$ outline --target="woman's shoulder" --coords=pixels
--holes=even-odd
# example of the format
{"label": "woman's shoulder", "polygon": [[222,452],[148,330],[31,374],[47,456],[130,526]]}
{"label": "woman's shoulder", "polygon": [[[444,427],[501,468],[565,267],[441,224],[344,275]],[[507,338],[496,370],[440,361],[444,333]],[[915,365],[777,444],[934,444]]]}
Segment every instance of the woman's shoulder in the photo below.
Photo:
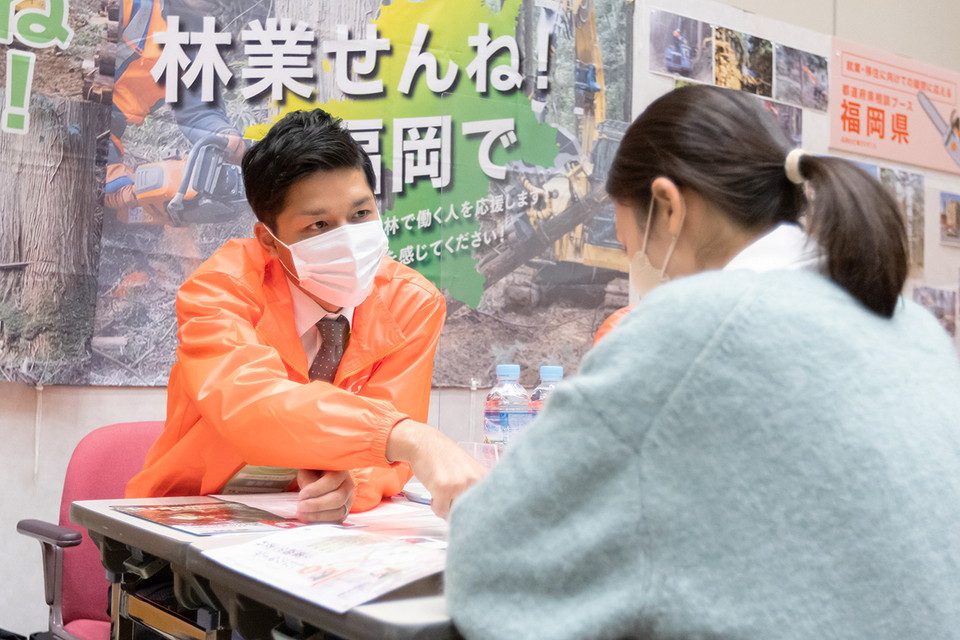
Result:
{"label": "woman's shoulder", "polygon": [[719,363],[726,367],[736,362],[748,367],[760,360],[800,357],[804,358],[827,357],[847,350],[849,345],[863,343],[859,348],[870,349],[892,332],[893,323],[874,314],[826,277],[810,271],[784,270],[771,272],[729,271],[705,272],[673,281],[651,292],[592,350],[584,364],[584,369],[601,368],[644,370],[638,375],[649,376],[652,369],[677,381],[686,376],[692,368],[710,368]]}
{"label": "woman's shoulder", "polygon": [[[633,308],[613,330],[597,343],[584,359],[577,378],[580,391],[588,397],[608,395],[608,387],[645,388],[642,400],[654,414],[654,407],[666,402],[673,389],[695,370],[711,368],[718,358],[730,359],[717,351],[718,343],[729,344],[731,331],[735,341],[742,338],[739,330],[745,310],[766,284],[749,273],[717,273],[698,274],[673,281],[651,292]],[[741,351],[736,347],[723,352],[732,352],[735,359]]]}
{"label": "woman's shoulder", "polygon": [[804,269],[786,269],[763,271],[745,270],[710,270],[672,280],[667,285],[654,290],[647,299],[655,299],[659,296],[694,297],[701,297],[709,293],[710,297],[720,300],[734,301],[752,293],[757,293],[780,290],[786,287],[792,287],[792,292],[796,295],[817,297],[827,295],[830,290],[837,287],[827,277],[815,271]]}
{"label": "woman's shoulder", "polygon": [[637,307],[648,314],[660,316],[667,322],[688,322],[709,327],[714,323],[728,321],[731,313],[748,313],[755,316],[792,316],[820,317],[825,313],[860,315],[870,313],[848,293],[825,276],[813,271],[796,269],[758,272],[744,270],[734,271],[709,271],[677,279],[649,294]]}
{"label": "woman's shoulder", "polygon": [[726,345],[723,351],[750,358],[783,355],[792,351],[797,358],[837,358],[889,352],[897,358],[955,356],[946,334],[929,312],[909,300],[901,299],[892,318],[884,317],[868,309],[840,286],[822,274],[805,270],[779,270],[766,272],[734,271],[705,272],[674,281],[650,293],[619,326],[636,341],[644,333],[670,337],[673,342],[690,341],[703,345],[709,343]]}
{"label": "woman's shoulder", "polygon": [[636,324],[652,324],[673,327],[689,332],[712,334],[720,325],[731,322],[731,316],[744,313],[775,316],[790,312],[791,306],[812,309],[827,305],[831,299],[845,305],[844,295],[824,277],[816,273],[803,271],[774,271],[761,273],[745,271],[708,271],[676,279],[654,290],[644,298],[621,324],[626,327]]}

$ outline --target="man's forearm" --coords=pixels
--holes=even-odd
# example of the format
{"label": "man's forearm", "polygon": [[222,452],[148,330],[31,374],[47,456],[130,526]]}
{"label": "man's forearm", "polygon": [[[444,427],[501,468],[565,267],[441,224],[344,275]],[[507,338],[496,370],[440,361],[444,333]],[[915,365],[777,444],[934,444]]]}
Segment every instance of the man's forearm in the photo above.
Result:
{"label": "man's forearm", "polygon": [[433,430],[433,428],[410,419],[404,419],[397,423],[392,430],[388,438],[385,451],[387,460],[391,463],[399,461],[412,462],[422,448],[425,435],[425,429]]}
{"label": "man's forearm", "polygon": [[389,462],[401,461],[410,462],[414,473],[432,495],[432,509],[442,517],[447,517],[453,500],[483,476],[487,471],[448,437],[433,427],[410,419],[405,419],[396,424],[387,440],[386,455]]}

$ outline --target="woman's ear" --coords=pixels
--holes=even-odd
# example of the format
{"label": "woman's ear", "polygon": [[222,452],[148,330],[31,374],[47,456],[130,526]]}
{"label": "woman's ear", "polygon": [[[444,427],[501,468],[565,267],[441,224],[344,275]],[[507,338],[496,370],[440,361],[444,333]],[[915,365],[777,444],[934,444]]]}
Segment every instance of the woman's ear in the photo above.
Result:
{"label": "woman's ear", "polygon": [[672,236],[678,236],[686,215],[686,202],[677,185],[670,179],[662,176],[655,179],[651,185],[651,191],[658,210],[664,212],[667,223],[667,231]]}
{"label": "woman's ear", "polygon": [[635,205],[621,202],[614,201],[616,234],[618,240],[624,248],[629,259],[639,250],[642,245],[642,240],[643,230],[638,223]]}

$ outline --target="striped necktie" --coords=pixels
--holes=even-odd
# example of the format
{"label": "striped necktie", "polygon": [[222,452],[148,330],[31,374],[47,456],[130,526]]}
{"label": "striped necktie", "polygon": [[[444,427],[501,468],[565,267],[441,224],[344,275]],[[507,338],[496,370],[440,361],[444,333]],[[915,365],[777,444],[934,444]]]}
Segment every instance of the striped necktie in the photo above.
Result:
{"label": "striped necktie", "polygon": [[309,369],[309,380],[320,380],[328,382],[333,382],[341,359],[346,346],[349,327],[347,319],[341,315],[334,318],[328,316],[315,323],[321,337],[321,345]]}

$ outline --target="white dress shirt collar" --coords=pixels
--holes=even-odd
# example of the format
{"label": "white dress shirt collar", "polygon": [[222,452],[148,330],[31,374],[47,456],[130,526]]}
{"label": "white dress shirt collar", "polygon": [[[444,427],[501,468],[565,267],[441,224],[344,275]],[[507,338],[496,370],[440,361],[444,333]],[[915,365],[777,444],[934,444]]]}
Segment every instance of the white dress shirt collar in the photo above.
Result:
{"label": "white dress shirt collar", "polygon": [[728,270],[749,270],[760,272],[784,269],[797,269],[820,270],[822,258],[820,249],[816,242],[804,232],[800,226],[790,223],[780,223],[770,231],[758,238],[738,253],[723,269]]}
{"label": "white dress shirt collar", "polygon": [[342,314],[347,320],[349,325],[351,323],[355,307],[344,307],[338,312],[329,312],[311,298],[297,286],[287,279],[292,301],[296,331],[302,337],[315,327],[317,322],[328,315],[334,317]]}

